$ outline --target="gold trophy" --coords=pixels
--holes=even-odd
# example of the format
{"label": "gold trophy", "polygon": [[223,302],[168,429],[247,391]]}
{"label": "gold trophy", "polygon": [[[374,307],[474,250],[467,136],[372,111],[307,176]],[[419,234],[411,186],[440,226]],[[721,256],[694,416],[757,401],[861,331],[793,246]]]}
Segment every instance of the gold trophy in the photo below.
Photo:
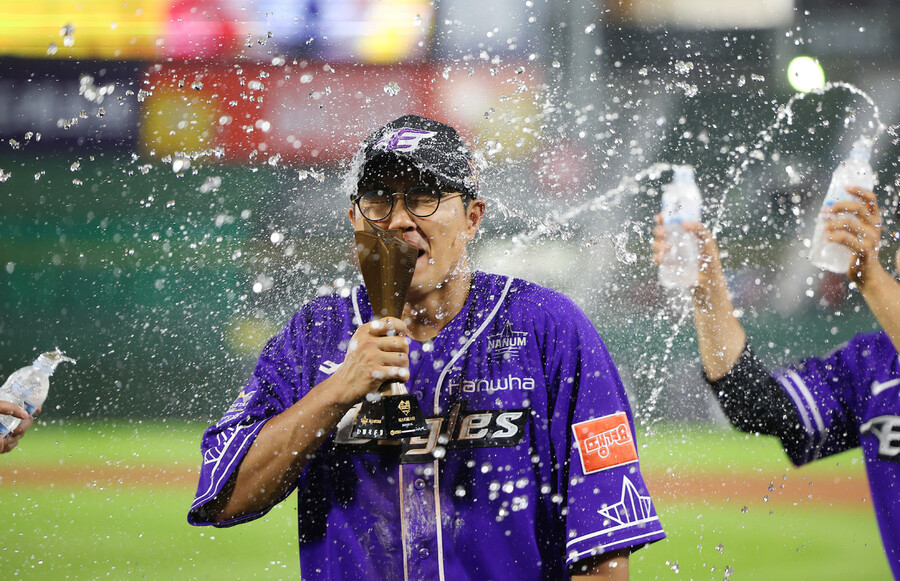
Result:
{"label": "gold trophy", "polygon": [[[404,241],[401,230],[381,229],[366,220],[366,230],[355,232],[357,255],[375,320],[385,317],[401,317],[418,256],[418,250]],[[352,429],[351,436],[357,438],[397,440],[405,437],[425,435],[429,432],[420,406],[416,398],[410,395],[404,383],[393,380],[384,383],[371,402],[372,393],[363,400]]]}

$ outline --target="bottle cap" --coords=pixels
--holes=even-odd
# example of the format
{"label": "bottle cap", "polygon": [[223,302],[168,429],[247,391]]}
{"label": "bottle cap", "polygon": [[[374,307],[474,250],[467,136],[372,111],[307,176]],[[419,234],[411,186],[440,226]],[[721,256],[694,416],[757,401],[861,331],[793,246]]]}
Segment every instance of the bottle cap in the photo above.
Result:
{"label": "bottle cap", "polygon": [[672,165],[673,171],[673,181],[693,181],[695,177],[694,168],[690,165]]}
{"label": "bottle cap", "polygon": [[53,373],[58,365],[63,362],[76,363],[74,359],[68,357],[57,347],[54,351],[42,353],[35,362],[35,365],[41,368],[49,374],[53,374]]}

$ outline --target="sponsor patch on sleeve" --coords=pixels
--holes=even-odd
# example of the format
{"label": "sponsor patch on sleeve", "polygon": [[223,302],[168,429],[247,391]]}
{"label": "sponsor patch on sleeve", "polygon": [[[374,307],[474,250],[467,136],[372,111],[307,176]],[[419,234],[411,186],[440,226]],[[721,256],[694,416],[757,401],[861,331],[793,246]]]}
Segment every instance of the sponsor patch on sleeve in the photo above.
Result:
{"label": "sponsor patch on sleeve", "polygon": [[589,474],[625,464],[637,461],[638,456],[626,413],[620,412],[614,414],[589,420],[571,425],[577,444],[584,473]]}

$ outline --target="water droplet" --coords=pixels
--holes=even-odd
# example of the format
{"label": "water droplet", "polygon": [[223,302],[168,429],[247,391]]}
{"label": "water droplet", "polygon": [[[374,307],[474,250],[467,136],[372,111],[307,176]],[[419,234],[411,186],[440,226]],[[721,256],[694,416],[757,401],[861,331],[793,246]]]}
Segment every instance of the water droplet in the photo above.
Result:
{"label": "water droplet", "polygon": [[396,96],[400,93],[401,89],[398,83],[394,82],[390,82],[384,86],[384,92],[390,96]]}
{"label": "water droplet", "polygon": [[677,74],[686,75],[692,71],[695,65],[691,62],[685,62],[680,60],[675,63],[674,67]]}
{"label": "water droplet", "polygon": [[200,187],[199,191],[204,194],[218,190],[222,183],[222,178],[218,176],[209,176]]}
{"label": "water droplet", "polygon": [[9,173],[0,168],[0,182],[5,182],[11,177],[11,173]]}
{"label": "water droplet", "polygon": [[47,55],[51,55],[49,56],[55,55],[58,51],[58,44],[52,42],[48,44]]}
{"label": "water droplet", "polygon": [[191,163],[189,158],[181,156],[173,158],[172,164],[172,168],[175,173],[180,173],[189,168],[190,168]]}

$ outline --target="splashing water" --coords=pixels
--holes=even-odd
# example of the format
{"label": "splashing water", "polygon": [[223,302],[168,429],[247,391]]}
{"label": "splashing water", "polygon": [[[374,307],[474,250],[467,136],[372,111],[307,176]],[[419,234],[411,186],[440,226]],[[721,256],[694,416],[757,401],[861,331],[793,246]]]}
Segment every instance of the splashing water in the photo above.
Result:
{"label": "splashing water", "polygon": [[[863,135],[875,140],[886,131],[877,106],[869,95],[849,83],[833,82],[816,91],[792,96],[786,104],[778,108],[774,121],[755,135],[749,144],[733,144],[725,152],[725,159],[730,162],[725,173],[728,185],[715,200],[706,200],[708,208],[716,207],[715,216],[711,217],[709,227],[714,234],[721,232],[724,226],[728,194],[742,186],[748,169],[758,162],[768,159],[767,151],[775,136],[797,131],[794,108],[799,102],[810,99],[810,95],[822,96],[832,91],[846,91],[859,98],[871,108],[873,120],[861,128]],[[605,212],[618,205],[626,198],[635,198],[642,192],[651,193],[647,183],[661,178],[662,174],[673,169],[673,164],[659,161],[633,174],[622,177],[616,186],[600,193],[581,203],[565,206],[542,217],[528,216],[523,208],[511,208],[499,200],[489,200],[505,214],[523,220],[526,226],[510,236],[512,243],[511,253],[521,252],[542,240],[556,239],[563,240],[570,236],[569,229],[572,222],[581,217]],[[636,375],[651,380],[655,385],[645,403],[645,412],[654,411],[669,382],[660,381],[668,366],[677,363],[673,348],[686,329],[692,329],[692,304],[688,295],[672,295],[665,301],[663,310],[656,314],[656,323],[662,323],[667,332],[662,338],[665,347],[662,356],[640,360]],[[629,249],[629,235],[627,231],[618,230],[614,232],[600,233],[595,238],[612,242],[617,261],[628,266],[637,262],[637,255]],[[858,110],[850,110],[845,113],[843,124],[846,132],[859,122],[860,114]],[[644,229],[635,224],[635,233],[642,244],[641,231],[650,228],[648,223]],[[583,242],[585,247],[595,244],[596,239]]]}
{"label": "splashing water", "polygon": [[[732,187],[723,192],[722,199],[716,216],[714,232],[718,231],[718,226],[722,221],[728,193],[742,184],[745,172],[754,162],[764,160],[765,156],[766,144],[773,142],[773,133],[783,134],[787,132],[786,127],[793,127],[794,113],[793,108],[795,104],[802,102],[811,96],[823,96],[833,90],[845,90],[863,99],[871,108],[875,125],[870,134],[864,129],[860,137],[868,138],[874,143],[887,129],[881,120],[879,109],[874,101],[868,94],[852,84],[844,82],[828,82],[822,88],[805,93],[795,93],[784,106],[780,107],[774,123],[758,133],[749,155],[746,155],[739,165],[730,165],[727,174],[728,180]],[[728,158],[736,161],[741,153],[735,148],[728,153]],[[855,119],[856,115],[848,113],[845,119],[845,126],[849,124],[849,120]]]}

